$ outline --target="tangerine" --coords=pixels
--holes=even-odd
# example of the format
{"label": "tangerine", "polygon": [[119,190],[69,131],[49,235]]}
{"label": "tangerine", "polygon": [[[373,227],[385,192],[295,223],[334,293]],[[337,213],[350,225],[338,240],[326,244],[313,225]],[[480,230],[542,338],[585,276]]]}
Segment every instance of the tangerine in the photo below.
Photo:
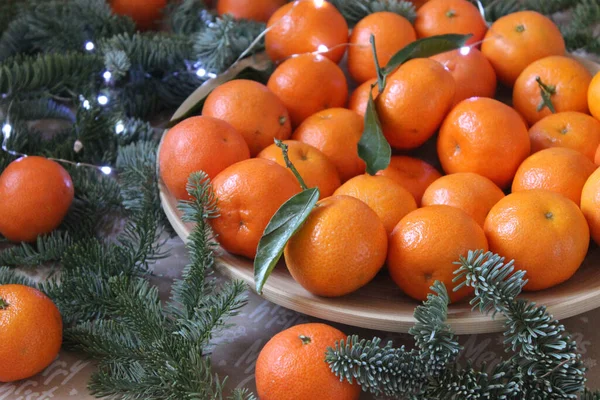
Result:
{"label": "tangerine", "polygon": [[512,192],[535,189],[544,189],[561,194],[579,205],[583,187],[589,176],[596,170],[596,165],[581,153],[572,149],[556,147],[540,151],[527,158],[521,165],[517,171],[512,184]]}
{"label": "tangerine", "polygon": [[465,286],[457,291],[452,291],[456,285],[453,281],[456,266],[452,263],[458,260],[459,256],[467,254],[469,250],[480,249],[487,250],[488,244],[482,228],[465,212],[457,208],[444,205],[434,205],[415,210],[404,217],[394,229],[390,237],[389,249],[387,261],[388,269],[393,280],[407,295],[423,302],[431,292],[430,288],[436,280],[445,284],[451,301],[455,302],[470,294],[472,289]]}
{"label": "tangerine", "polygon": [[412,194],[416,201],[418,206],[420,206],[424,192],[432,183],[442,176],[434,167],[423,160],[407,156],[391,156],[390,165],[384,170],[377,172],[377,175],[388,177],[405,188]]}
{"label": "tangerine", "polygon": [[[329,197],[341,184],[338,172],[335,165],[329,159],[326,155],[316,148],[308,144],[294,140],[288,140],[283,142],[288,146],[288,155],[289,159],[295,167],[306,184],[309,188],[316,187],[319,189],[321,198]],[[284,167],[286,166],[282,151],[275,143],[259,153],[257,157],[267,159],[275,162]]]}
{"label": "tangerine", "polygon": [[598,120],[600,120],[600,71],[594,77],[590,83],[588,90],[588,103],[589,109],[592,115]]}
{"label": "tangerine", "polygon": [[346,195],[357,198],[372,208],[382,221],[386,230],[389,235],[397,223],[406,215],[417,208],[417,204],[413,196],[409,191],[393,180],[384,176],[373,176],[366,174],[362,174],[355,177],[347,181],[335,191],[334,195]]}
{"label": "tangerine", "polygon": [[509,260],[515,260],[516,269],[526,270],[528,282],[523,289],[532,291],[546,289],[568,280],[578,269],[585,257],[588,249],[590,236],[586,219],[577,205],[562,195],[547,190],[535,189],[510,194],[496,204],[489,213],[483,226],[492,252],[499,254]]}
{"label": "tangerine", "polygon": [[267,85],[282,101],[290,114],[292,125],[296,127],[311,115],[325,109],[344,106],[347,102],[348,92],[347,82],[344,73],[335,63],[320,55],[305,54],[287,60],[277,67],[269,79]]}
{"label": "tangerine", "polygon": [[415,29],[419,38],[422,38],[446,34],[470,34],[474,35],[466,42],[472,45],[479,43],[483,38],[487,30],[487,26],[485,21],[476,6],[465,0],[430,0],[418,9],[415,24]]}
{"label": "tangerine", "polygon": [[378,86],[375,84],[377,80],[375,79],[371,79],[359,85],[352,93],[349,99],[348,105],[348,109],[352,110],[358,114],[362,117],[364,117],[368,103],[369,97],[369,90],[375,100],[379,93]]}
{"label": "tangerine", "polygon": [[352,31],[349,41],[348,57],[347,62],[349,73],[356,82],[362,83],[377,76],[370,38],[372,34],[375,38],[376,52],[380,66],[385,66],[393,55],[410,43],[416,40],[416,33],[410,22],[405,18],[393,12],[376,12],[365,17],[356,24]]}
{"label": "tangerine", "polygon": [[261,400],[305,400],[309,399],[330,400],[358,400],[361,390],[359,385],[342,381],[333,374],[325,360],[325,353],[329,347],[334,347],[337,342],[346,339],[346,335],[333,327],[320,323],[309,323],[294,326],[279,333],[270,339],[261,351],[256,362],[255,377],[258,395]]}
{"label": "tangerine", "polygon": [[422,206],[441,205],[446,205],[455,207],[461,209],[474,219],[479,225],[483,227],[487,215],[493,206],[505,196],[502,190],[489,179],[477,174],[467,172],[465,173],[457,173],[443,176],[435,181],[428,187],[423,195],[422,202]]}
{"label": "tangerine", "polygon": [[580,205],[582,211],[588,223],[593,241],[600,246],[600,167],[592,173],[587,180],[582,190]]}
{"label": "tangerine", "polygon": [[74,199],[74,189],[71,177],[67,171],[57,162],[42,157],[28,156],[16,160],[10,163],[0,176],[0,233],[9,240],[15,242],[34,242],[38,236],[49,233],[60,225],[67,213]]}
{"label": "tangerine", "polygon": [[250,150],[250,154],[253,158],[262,150],[272,144],[274,139],[284,140],[289,138],[291,134],[291,123],[287,109],[278,97],[269,89],[261,83],[249,80],[240,79],[227,82],[214,89],[206,99],[202,111],[203,115],[223,120],[232,125],[244,138]]}
{"label": "tangerine", "polygon": [[461,102],[448,114],[440,129],[437,146],[439,159],[445,172],[449,174],[459,172],[473,172],[488,178],[501,188],[508,187],[517,169],[521,163],[530,153],[530,142],[526,124],[517,112],[510,107],[494,99],[484,98],[471,98]]}
{"label": "tangerine", "polygon": [[437,62],[431,59],[417,58],[405,63],[387,78],[387,84],[385,88],[375,101],[376,107],[385,137],[392,147],[399,149],[413,149],[422,145],[436,132],[451,107],[455,94],[455,83],[452,75]]}
{"label": "tangerine", "polygon": [[211,179],[228,166],[250,157],[249,149],[242,135],[227,122],[207,116],[197,116],[186,119],[167,131],[163,138],[158,155],[160,175],[170,192],[178,199],[189,199],[186,187],[189,176],[192,172],[204,171]]}
{"label": "tangerine", "polygon": [[496,71],[499,80],[509,87],[513,86],[518,77],[525,68],[535,61],[553,55],[564,55],[566,49],[564,40],[560,31],[553,21],[538,12],[532,11],[520,11],[502,17],[495,21],[489,29],[482,44],[482,51],[491,63]]}
{"label": "tangerine", "polygon": [[158,21],[162,18],[163,11],[167,4],[167,0],[110,0],[110,4],[112,9],[115,14],[125,15],[131,17],[135,22],[138,28],[142,30],[148,30],[156,27]]}
{"label": "tangerine", "polygon": [[41,372],[54,361],[61,347],[62,341],[62,317],[57,307],[47,296],[38,290],[27,286],[12,284],[0,285],[0,382],[10,382],[29,378]]}
{"label": "tangerine", "polygon": [[292,139],[306,143],[320,150],[333,162],[337,169],[342,183],[353,177],[364,173],[366,168],[365,162],[358,156],[357,146],[362,134],[364,123],[362,118],[353,111],[341,108],[332,108],[315,113],[303,122],[292,135]]}
{"label": "tangerine", "polygon": [[351,293],[370,282],[383,266],[386,257],[388,241],[385,227],[375,212],[365,203],[353,197],[342,195],[335,195],[319,201],[304,223],[288,242],[284,250],[285,263],[294,280],[308,291],[316,295],[328,297],[342,296]]}
{"label": "tangerine", "polygon": [[540,86],[537,81],[538,78],[548,88],[551,101],[556,112],[573,111],[589,113],[586,92],[592,78],[590,72],[582,65],[574,59],[562,56],[550,56],[534,62],[524,69],[516,81],[513,90],[513,104],[515,109],[524,116],[530,125],[534,124],[543,118],[554,113],[547,107],[542,107],[542,98]]}
{"label": "tangerine", "polygon": [[259,158],[255,158],[239,162],[228,167],[219,173],[212,181],[215,195],[218,200],[218,205],[220,216],[209,221],[222,247],[228,252],[244,256],[251,259],[255,257],[259,241],[268,223],[275,213],[289,198],[300,192],[300,186],[292,174],[285,168],[270,160]]}
{"label": "tangerine", "polygon": [[348,40],[348,25],[341,13],[330,3],[326,1],[299,0],[287,4],[279,8],[268,21],[265,39],[266,52],[273,61],[280,61],[297,54],[310,53],[319,51],[336,64],[341,60],[345,52],[345,46]]}
{"label": "tangerine", "polygon": [[596,150],[600,144],[600,121],[586,114],[578,112],[559,112],[561,113],[552,114],[544,118],[539,121],[529,129],[529,133],[532,153],[534,153],[547,148],[560,147],[570,148],[578,151],[594,162]]}
{"label": "tangerine", "polygon": [[287,0],[218,0],[217,5],[217,11],[219,15],[229,14],[238,19],[243,18],[263,22],[267,22],[277,9],[281,7],[287,3]]}

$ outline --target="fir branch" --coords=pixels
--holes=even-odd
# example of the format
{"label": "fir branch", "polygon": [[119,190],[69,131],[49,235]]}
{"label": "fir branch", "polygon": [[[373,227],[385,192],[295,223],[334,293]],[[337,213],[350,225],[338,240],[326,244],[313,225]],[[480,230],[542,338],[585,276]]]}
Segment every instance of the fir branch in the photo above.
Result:
{"label": "fir branch", "polygon": [[583,50],[597,54],[600,54],[600,36],[594,32],[599,27],[600,15],[600,0],[580,0],[579,4],[574,7],[572,11],[569,23],[561,28],[567,47],[570,51],[579,50]]}
{"label": "fir branch", "polygon": [[34,245],[27,243],[22,243],[18,246],[10,247],[4,250],[0,251],[0,265],[15,266],[34,266],[53,261],[59,261],[62,257],[65,251],[74,244],[74,240],[67,232],[55,231],[50,234],[38,237]]}
{"label": "fir branch", "polygon": [[135,25],[130,18],[114,14],[108,3],[104,0],[76,0],[66,1],[57,0],[43,2],[22,8],[16,19],[8,26],[0,40],[0,61],[18,53],[27,54],[33,54],[38,52],[55,53],[74,51],[85,52],[85,43],[89,41],[93,43],[105,37],[110,37],[119,33],[132,33],[135,29]]}
{"label": "fir branch", "polygon": [[10,120],[33,121],[47,119],[55,119],[67,121],[72,123],[75,122],[75,116],[72,110],[67,106],[57,102],[51,98],[43,98],[23,99],[18,99],[10,103],[8,107],[10,110]]}
{"label": "fir branch", "polygon": [[201,30],[206,27],[207,23],[214,22],[214,17],[208,10],[207,6],[203,0],[184,0],[179,3],[173,3],[168,11],[168,24],[174,33],[179,34],[188,35]]}
{"label": "fir branch", "polygon": [[353,25],[368,15],[377,12],[387,11],[395,13],[407,19],[412,23],[416,18],[416,9],[413,3],[409,1],[397,0],[332,0],[331,3],[336,6],[350,25]]}
{"label": "fir branch", "polygon": [[92,54],[66,53],[62,54],[47,54],[29,57],[17,57],[0,64],[0,93],[4,94],[8,99],[26,92],[37,92],[42,95],[52,96],[73,95],[81,93],[83,88],[93,86],[96,80],[100,78],[100,72],[102,68],[102,58]]}
{"label": "fir branch", "polygon": [[[247,50],[254,41],[265,29],[266,24],[248,20],[237,20],[229,15],[225,15],[217,18],[204,29],[195,34],[192,38],[194,55],[199,62],[198,68],[202,68],[209,72],[220,73],[224,71],[232,65],[243,52]],[[264,40],[261,40],[252,50],[249,54],[255,53],[264,49]]]}
{"label": "fir branch", "polygon": [[37,285],[33,280],[19,273],[13,269],[6,267],[0,267],[0,285],[13,284],[17,284],[29,286],[36,287]]}

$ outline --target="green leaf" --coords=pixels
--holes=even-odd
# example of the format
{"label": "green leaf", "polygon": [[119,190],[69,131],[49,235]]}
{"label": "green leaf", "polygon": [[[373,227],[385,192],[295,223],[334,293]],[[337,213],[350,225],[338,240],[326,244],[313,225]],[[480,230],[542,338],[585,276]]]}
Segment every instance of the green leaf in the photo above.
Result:
{"label": "green leaf", "polygon": [[300,228],[311,212],[319,199],[320,193],[318,188],[310,188],[299,193],[292,197],[278,209],[265,229],[258,246],[257,254],[254,261],[254,276],[257,293],[261,294],[263,287],[272,271],[276,265],[287,243],[296,231]]}
{"label": "green leaf", "polygon": [[427,58],[442,53],[460,48],[466,45],[467,40],[473,35],[447,34],[420,39],[407,45],[393,56],[383,70],[384,75],[388,75],[405,62],[415,58]]}
{"label": "green leaf", "polygon": [[360,140],[358,144],[358,151],[359,157],[365,161],[366,165],[366,169],[369,174],[374,175],[379,171],[387,168],[390,162],[391,156],[391,148],[383,133],[379,119],[376,110],[373,98],[371,91],[370,93],[365,115],[365,120],[364,129]]}

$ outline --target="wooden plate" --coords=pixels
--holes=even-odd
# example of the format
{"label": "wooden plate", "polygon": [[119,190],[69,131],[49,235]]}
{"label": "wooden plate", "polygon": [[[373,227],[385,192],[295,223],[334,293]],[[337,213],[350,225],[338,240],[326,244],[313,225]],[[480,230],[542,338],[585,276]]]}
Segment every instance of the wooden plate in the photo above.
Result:
{"label": "wooden plate", "polygon": [[[268,300],[287,308],[312,316],[349,325],[391,332],[407,332],[414,324],[413,312],[418,302],[404,295],[384,271],[365,287],[349,295],[338,298],[324,298],[312,295],[295,282],[282,261],[271,275],[264,288],[263,297]],[[592,244],[589,254],[580,269],[568,282],[548,290],[532,293],[525,293],[524,296],[537,303],[546,305],[555,318],[562,319],[583,313],[600,306],[600,248]],[[472,312],[467,301],[450,305],[448,321],[456,334],[474,334],[503,331],[503,319],[499,316],[494,320],[477,312]],[[172,120],[176,120],[187,114],[211,90],[249,66],[260,69],[266,69],[269,63],[261,56],[244,60],[223,75],[208,81],[192,94],[175,113]],[[232,255],[220,249],[218,257],[217,268],[223,273],[235,279],[243,280],[254,288],[252,260]],[[178,235],[186,242],[194,226],[182,222],[176,201],[161,180],[160,185],[160,197],[165,213]],[[600,70],[600,66],[588,60],[575,57],[595,74]]]}

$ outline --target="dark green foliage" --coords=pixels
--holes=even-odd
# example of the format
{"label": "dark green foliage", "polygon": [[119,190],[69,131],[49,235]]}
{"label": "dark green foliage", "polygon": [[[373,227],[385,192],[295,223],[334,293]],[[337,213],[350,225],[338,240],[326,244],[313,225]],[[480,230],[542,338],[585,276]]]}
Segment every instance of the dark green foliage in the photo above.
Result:
{"label": "dark green foliage", "polygon": [[24,275],[18,273],[13,269],[6,267],[0,267],[0,285],[9,284],[19,284],[34,287],[36,286],[35,282]]}
{"label": "dark green foliage", "polygon": [[0,252],[0,265],[13,266],[37,266],[52,261],[57,261],[61,259],[65,251],[74,244],[74,239],[70,236],[68,232],[55,231],[48,235],[38,237],[35,245],[27,243],[21,243],[19,246],[11,247]]}
{"label": "dark green foliage", "polygon": [[409,20],[412,24],[416,17],[416,11],[415,7],[410,1],[396,0],[334,0],[329,1],[336,6],[350,25],[353,25],[368,15],[377,12],[386,11],[393,12],[402,16]]}
{"label": "dark green foliage", "polygon": [[582,0],[572,11],[571,19],[569,23],[562,27],[562,32],[565,38],[568,49],[582,49],[593,53],[600,54],[600,37],[597,32],[595,35],[593,30],[597,30],[600,23],[600,0]]}
{"label": "dark green foliage", "polygon": [[206,28],[207,23],[214,21],[214,15],[208,10],[204,0],[183,0],[178,3],[172,3],[168,12],[167,22],[169,26],[174,33],[188,35]]}

